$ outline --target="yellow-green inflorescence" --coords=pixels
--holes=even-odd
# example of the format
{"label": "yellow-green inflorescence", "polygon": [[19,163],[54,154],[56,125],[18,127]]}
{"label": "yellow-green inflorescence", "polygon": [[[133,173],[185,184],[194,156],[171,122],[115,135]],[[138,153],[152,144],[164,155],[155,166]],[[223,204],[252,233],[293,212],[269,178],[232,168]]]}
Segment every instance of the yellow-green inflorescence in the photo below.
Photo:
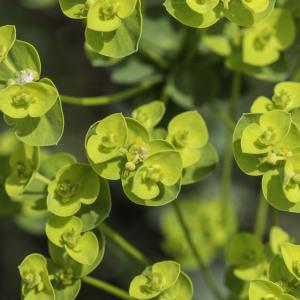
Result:
{"label": "yellow-green inflorescence", "polygon": [[251,106],[251,113],[243,115],[237,125],[233,138],[235,158],[240,168],[246,173],[253,176],[258,176],[263,175],[262,186],[263,193],[268,202],[279,210],[300,212],[300,190],[299,186],[300,162],[298,151],[300,147],[300,125],[298,116],[300,113],[299,83],[295,82],[282,82],[275,86],[274,93],[271,99],[263,96],[258,97]]}
{"label": "yellow-green inflorescence", "polygon": [[211,26],[224,17],[237,24],[243,26],[250,26],[263,19],[271,12],[274,7],[275,1],[271,0],[197,0],[182,0],[178,1],[174,0],[166,0],[164,4],[167,10],[172,16],[185,25],[198,28],[206,28]]}
{"label": "yellow-green inflorescence", "polygon": [[146,268],[143,273],[133,278],[130,284],[129,291],[130,296],[136,299],[158,299],[162,300],[177,299],[191,300],[193,293],[193,286],[188,276],[183,272],[182,272],[179,264],[173,261],[165,261],[156,263],[151,266]]}
{"label": "yellow-green inflorescence", "polygon": [[[66,0],[59,0],[60,6],[64,14],[68,17],[74,19],[86,19],[86,31],[85,33],[86,43],[92,53],[96,53],[110,57],[119,58],[127,56],[137,51],[138,45],[140,40],[142,27],[142,17],[140,9],[140,0],[86,0],[88,1],[76,0],[72,1]],[[121,36],[122,41],[120,43],[120,36]],[[131,27],[127,27],[129,23]]]}

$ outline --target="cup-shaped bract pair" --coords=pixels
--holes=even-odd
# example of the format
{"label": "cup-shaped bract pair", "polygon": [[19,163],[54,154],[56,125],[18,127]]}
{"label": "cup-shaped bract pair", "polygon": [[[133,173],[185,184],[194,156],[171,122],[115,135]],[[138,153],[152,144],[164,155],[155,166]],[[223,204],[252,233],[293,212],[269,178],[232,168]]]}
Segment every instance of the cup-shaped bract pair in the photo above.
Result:
{"label": "cup-shaped bract pair", "polygon": [[[36,299],[59,300],[64,299],[73,300],[77,297],[81,287],[81,278],[89,274],[100,262],[103,255],[98,259],[96,264],[88,265],[81,265],[65,255],[66,254],[60,255],[59,251],[55,251],[55,256],[50,259],[38,254],[32,254],[27,256],[23,261],[19,267],[19,271],[22,279],[22,299],[34,300]],[[56,249],[60,249],[52,244],[50,245]],[[51,253],[49,254],[53,255],[53,248]]]}
{"label": "cup-shaped bract pair", "polygon": [[250,282],[249,293],[249,300],[281,300],[295,300],[297,299],[293,296],[285,292],[285,290],[279,285],[270,281],[266,280],[255,280]]}
{"label": "cup-shaped bract pair", "polygon": [[82,233],[83,227],[82,221],[79,218],[74,216],[65,218],[55,216],[51,216],[48,221],[46,225],[46,234],[49,240],[55,245],[60,248],[64,248],[68,255],[74,260],[81,264],[86,265],[91,265],[96,259],[98,255],[99,249],[99,245],[98,240],[95,234],[90,231]]}
{"label": "cup-shaped bract pair", "polygon": [[[247,35],[253,29],[250,27],[244,29],[233,23],[220,23],[208,29],[204,35],[201,43],[204,50],[208,48],[212,52],[220,56],[224,56],[225,67],[232,71],[242,73],[260,80],[275,82],[286,80],[289,74],[286,53],[282,51],[280,52],[276,48],[275,51],[280,55],[277,60],[270,64],[264,65],[255,65],[257,60],[253,63],[244,61],[244,54],[247,50],[244,46],[244,39]],[[257,25],[261,23],[258,21]],[[253,43],[252,47],[256,44]]]}
{"label": "cup-shaped bract pair", "polygon": [[298,179],[300,172],[299,138],[299,124],[297,116],[299,111],[295,110],[292,114],[292,119],[293,121],[290,132],[285,139],[284,152],[288,154],[281,163],[277,164],[277,168],[269,170],[264,174],[262,182],[262,189],[265,197],[272,206],[279,210],[300,213],[300,194],[299,187],[300,183]]}
{"label": "cup-shaped bract pair", "polygon": [[279,255],[274,256],[270,261],[267,274],[267,279],[270,281],[279,285],[284,289],[285,293],[287,293],[291,295],[298,296],[299,294],[299,290],[297,289],[298,281],[293,274],[289,271],[283,258],[281,254],[277,254]]}
{"label": "cup-shaped bract pair", "polygon": [[159,300],[178,299],[191,300],[193,297],[193,284],[191,280],[187,274],[182,271],[181,271],[179,276],[176,282],[173,286],[166,290],[160,295],[158,297]]}
{"label": "cup-shaped bract pair", "polygon": [[47,268],[47,261],[42,255],[38,254],[31,254],[25,258],[19,266],[19,270],[22,281],[22,299],[29,300],[36,300],[40,299],[55,300],[55,294],[49,278],[49,274]]}
{"label": "cup-shaped bract pair", "polygon": [[[247,277],[242,277],[242,280],[250,281],[249,294],[249,300],[273,299],[282,300],[294,300],[299,297],[298,283],[300,278],[300,254],[299,250],[300,246],[295,245],[291,243],[291,239],[285,231],[278,227],[271,227],[269,246],[265,248],[268,260],[268,264],[266,264],[264,269],[259,272],[252,270],[244,270],[244,276],[246,273]],[[241,240],[241,236],[246,234],[240,234],[240,244],[230,245],[232,251],[234,254],[234,247],[246,250],[246,248],[253,249],[255,246],[258,250],[258,242],[260,243],[261,253],[263,253],[263,246],[257,238],[256,236],[248,234],[248,241],[245,240],[245,236]],[[248,256],[244,254],[242,260]],[[238,254],[240,250],[235,250]]]}
{"label": "cup-shaped bract pair", "polygon": [[264,196],[271,205],[279,210],[296,212],[300,212],[300,201],[297,191],[298,186],[297,179],[298,168],[297,163],[298,150],[300,146],[299,140],[300,136],[298,119],[294,115],[294,111],[292,114],[282,110],[273,110],[262,114],[245,114],[240,120],[233,135],[234,151],[235,158],[240,168],[247,174],[253,176],[258,176],[263,175],[262,184],[262,188]]}
{"label": "cup-shaped bract pair", "polygon": [[87,24],[85,36],[87,44],[92,50],[92,51],[105,56],[116,58],[121,58],[137,51],[137,49],[141,35],[141,29],[142,21],[140,0],[59,0],[60,6],[64,14],[70,18],[75,19],[87,19]]}
{"label": "cup-shaped bract pair", "polygon": [[280,251],[281,249],[281,254],[285,265],[288,270],[295,280],[296,279],[299,283],[300,279],[300,245],[296,245],[291,243],[286,242],[286,243],[281,244]]}
{"label": "cup-shaped bract pair", "polygon": [[80,209],[82,205],[91,205],[96,201],[100,190],[100,182],[98,177],[89,165],[74,163],[65,166],[58,171],[55,178],[48,186],[47,207],[50,212],[61,217],[68,217],[77,213]]}
{"label": "cup-shaped bract pair", "polygon": [[[49,248],[50,260],[48,260],[48,271],[51,277],[51,282],[55,292],[55,300],[60,300],[65,299],[72,300],[76,299],[80,290],[81,286],[81,279],[85,277],[98,267],[102,260],[104,256],[105,248],[105,239],[104,235],[99,232],[95,232],[97,237],[99,245],[99,249],[98,254],[95,260],[90,264],[82,264],[73,259],[68,253],[65,247],[61,247],[57,246],[50,241],[48,244]],[[94,247],[93,243],[89,247]],[[92,253],[91,249],[88,250]]]}
{"label": "cup-shaped bract pair", "polygon": [[[46,203],[48,192],[47,188],[49,183],[55,178],[57,172],[66,165],[73,164],[76,160],[72,155],[65,153],[50,154],[43,151],[40,152],[40,160],[38,168],[36,168],[34,174],[24,190],[18,197],[11,196],[11,200],[17,200],[20,205],[20,212],[17,216],[18,220],[23,224],[21,229],[42,233],[44,230],[44,224],[49,214]],[[31,163],[35,163],[33,159]]]}
{"label": "cup-shaped bract pair", "polygon": [[131,15],[134,11],[137,4],[137,0],[130,0],[126,1],[118,0],[96,0],[89,8],[87,16],[87,27],[93,30],[103,32],[111,32],[116,30],[122,26],[122,22]]}
{"label": "cup-shaped bract pair", "polygon": [[[129,132],[132,132],[130,140],[126,157],[125,171],[122,177],[122,185],[125,193],[130,200],[137,204],[148,206],[161,206],[175,200],[180,190],[180,184],[182,173],[182,161],[180,155],[171,144],[163,140],[148,140],[148,142],[141,144],[140,141],[140,137],[138,132],[134,133],[133,128],[134,123],[132,119],[128,124],[129,126]],[[137,160],[142,162],[137,165],[135,162]],[[138,159],[141,155],[142,155],[142,160]]]}
{"label": "cup-shaped bract pair", "polygon": [[270,248],[273,254],[276,255],[281,254],[281,246],[286,243],[293,242],[293,240],[286,231],[285,232],[282,228],[275,226],[273,226],[270,231],[269,242]]}
{"label": "cup-shaped bract pair", "polygon": [[5,185],[5,190],[12,200],[18,201],[22,199],[22,195],[33,179],[35,174],[39,168],[40,158],[39,160],[40,153],[39,148],[28,145],[21,143],[19,143],[10,158],[11,175],[6,178]]}
{"label": "cup-shaped bract pair", "polygon": [[150,206],[158,206],[166,204],[175,199],[179,192],[181,176],[182,176],[182,161],[178,152],[173,149],[169,150],[166,150],[155,153],[146,158],[143,164],[136,172],[122,178],[122,182],[125,193],[134,203]]}
{"label": "cup-shaped bract pair", "polygon": [[165,113],[166,109],[165,104],[161,101],[153,101],[151,102],[140,106],[135,109],[132,113],[132,117],[140,123],[143,124],[144,127],[150,131],[152,131],[157,124],[161,121]]}
{"label": "cup-shaped bract pair", "polygon": [[[98,243],[98,254],[95,260],[90,264],[84,264],[80,263],[72,258],[68,253],[65,247],[58,246],[49,240],[48,244],[49,252],[52,263],[48,265],[49,274],[54,275],[53,287],[56,289],[67,289],[72,280],[74,284],[75,283],[82,278],[86,276],[96,269],[101,262],[104,256],[105,250],[105,236],[99,231],[92,233],[97,237]],[[89,249],[90,256],[95,256],[92,252],[93,249]]]}
{"label": "cup-shaped bract pair", "polygon": [[176,116],[169,122],[168,127],[167,138],[166,136],[167,141],[171,143],[180,154],[183,164],[183,171],[181,183],[183,185],[187,185],[198,182],[208,176],[216,167],[218,160],[218,155],[213,145],[208,142],[208,132],[205,121],[197,111],[187,111]]}
{"label": "cup-shaped bract pair", "polygon": [[153,264],[151,267],[146,268],[141,275],[136,276],[131,282],[129,289],[129,295],[135,299],[159,299],[161,300],[166,299],[183,299],[188,300],[192,299],[193,293],[193,286],[191,281],[185,273],[181,272],[181,268],[179,264],[173,261],[164,261]]}
{"label": "cup-shaped bract pair", "polygon": [[[89,161],[96,172],[102,177],[111,180],[117,180],[121,178],[122,172],[122,166],[124,169],[124,157],[126,150],[126,146],[128,138],[128,126],[125,118],[121,113],[117,113],[111,115],[92,125],[87,134],[86,141],[86,150]],[[141,155],[137,158],[141,160]],[[144,149],[140,148],[141,152]]]}
{"label": "cup-shaped bract pair", "polygon": [[51,279],[51,283],[53,287],[55,294],[55,300],[63,300],[61,299],[75,300],[80,292],[81,286],[81,279],[76,276],[76,274],[71,266],[64,267],[56,264],[51,260],[48,260],[48,271]]}
{"label": "cup-shaped bract pair", "polygon": [[274,110],[261,114],[256,114],[252,113],[243,115],[237,125],[233,136],[234,150],[235,158],[239,166],[247,175],[258,176],[262,175],[269,170],[278,167],[280,162],[283,162],[294,154],[299,146],[299,131],[294,122],[291,114],[282,110]]}
{"label": "cup-shaped bract pair", "polygon": [[233,274],[239,279],[248,281],[257,279],[261,278],[266,271],[267,267],[266,257],[264,250],[264,246],[259,239],[255,235],[248,233],[241,233],[234,235],[226,248],[226,262],[233,270]]}
{"label": "cup-shaped bract pair", "polygon": [[6,58],[8,53],[12,47],[16,39],[16,29],[14,26],[10,25],[0,26],[0,63]]}
{"label": "cup-shaped bract pair", "polygon": [[224,16],[230,20],[230,21],[239,25],[248,27],[262,20],[270,14],[274,8],[276,0],[221,0],[223,3],[223,10]]}
{"label": "cup-shaped bract pair", "polygon": [[[201,250],[202,259],[207,266],[215,259],[220,250],[224,248],[232,234],[235,232],[236,226],[235,218],[232,212],[228,211],[227,218],[225,223],[224,208],[221,201],[213,199],[207,200],[196,198],[187,198],[183,197],[179,203],[180,208],[185,218],[187,226],[191,233],[191,237],[196,248]],[[193,256],[188,244],[181,242],[185,239],[184,234],[173,207],[168,207],[161,212],[160,219],[160,224],[163,235],[163,240],[162,247],[165,252],[181,264],[183,268],[196,269],[197,263]]]}
{"label": "cup-shaped bract pair", "polygon": [[292,111],[300,107],[300,83],[296,82],[288,81],[286,82],[282,82],[276,85],[274,89],[274,93],[271,100],[267,97],[263,96],[258,97],[253,103],[251,107],[251,113],[264,113],[269,111],[278,109],[279,110]]}
{"label": "cup-shaped bract pair", "polygon": [[288,158],[285,164],[283,175],[284,173],[283,184],[283,190],[284,194],[288,201],[293,202],[291,203],[296,203],[300,202],[300,180],[299,182],[300,176],[300,155],[298,154]]}
{"label": "cup-shaped bract pair", "polygon": [[203,47],[207,48],[214,53],[220,56],[225,57],[229,57],[236,49],[240,47],[241,43],[242,33],[241,35],[242,30],[239,26],[233,23],[229,22],[221,22],[212,27],[207,29],[202,39],[202,43]]}
{"label": "cup-shaped bract pair", "polygon": [[254,13],[261,13],[265,11],[268,7],[270,2],[270,0],[241,0],[242,4],[248,9]]}
{"label": "cup-shaped bract pair", "polygon": [[137,4],[137,0],[121,1],[123,0],[59,0],[60,6],[64,14],[68,17],[74,19],[83,19],[87,18],[87,24],[88,28],[98,31],[103,32],[109,31],[113,31],[120,27],[122,20],[128,18],[133,12]]}
{"label": "cup-shaped bract pair", "polygon": [[280,168],[271,170],[264,174],[262,182],[262,187],[264,195],[267,200],[271,205],[277,209],[282,211],[286,211],[298,213],[300,212],[300,197],[299,188],[298,175],[300,171],[299,166],[300,158],[299,153],[287,159],[284,165]]}
{"label": "cup-shaped bract pair", "polygon": [[83,230],[86,231],[94,229],[108,217],[111,209],[111,199],[109,186],[106,180],[100,178],[95,174],[90,166],[78,163],[74,157],[67,153],[57,153],[48,156],[41,160],[40,167],[30,186],[26,189],[26,193],[21,196],[22,204],[30,205],[35,210],[41,210],[46,213],[50,212],[61,217],[65,217],[75,215],[83,221]]}
{"label": "cup-shaped bract pair", "polygon": [[208,140],[208,133],[206,125],[202,117],[198,112],[194,111],[188,111],[180,114],[176,116],[169,122],[168,127],[168,134],[167,139],[178,151],[182,159],[183,164],[183,168],[187,168],[195,164],[200,160],[202,153],[202,148],[207,144]]}
{"label": "cup-shaped bract pair", "polygon": [[257,23],[251,28],[245,30],[243,41],[243,62],[255,66],[264,66],[269,65],[277,61],[280,57],[280,53],[290,47],[294,41],[296,36],[296,26],[290,11],[283,9],[275,9],[269,16],[262,21]]}
{"label": "cup-shaped bract pair", "polygon": [[199,28],[206,28],[215,24],[218,20],[224,16],[236,24],[243,26],[250,26],[264,18],[271,12],[275,4],[275,0],[206,0],[202,1],[194,0],[166,0],[164,5],[169,13],[180,22],[187,26]]}
{"label": "cup-shaped bract pair", "polygon": [[28,117],[33,118],[37,118],[42,116],[46,114],[53,106],[57,100],[58,96],[57,90],[52,86],[45,83],[39,82],[29,82],[29,83],[9,85],[9,86],[0,91],[0,110],[8,117],[16,119],[20,119]]}
{"label": "cup-shaped bract pair", "polygon": [[299,297],[299,291],[300,269],[300,246],[293,244],[292,238],[284,231],[278,227],[273,227],[271,231],[270,239],[271,238],[270,243],[271,247],[276,249],[277,253],[272,259],[269,266],[268,275],[268,279],[274,283],[278,284],[283,289],[285,293],[289,294],[288,298],[285,294],[283,299],[295,299]]}
{"label": "cup-shaped bract pair", "polygon": [[[0,62],[0,109],[3,113],[7,124],[15,127],[14,130],[17,138],[25,143],[37,146],[44,146],[56,144],[61,137],[63,130],[63,117],[61,105],[58,92],[53,83],[48,79],[39,80],[41,73],[41,65],[39,56],[35,48],[31,45],[23,41],[15,40],[15,27],[5,26],[0,28],[0,30],[5,31],[10,30],[12,36],[4,57]],[[3,40],[8,35],[3,33]]]}
{"label": "cup-shaped bract pair", "polygon": [[168,13],[184,25],[197,28],[206,28],[216,23],[222,16],[222,8],[223,4],[222,0],[207,0],[203,1],[191,0],[166,0],[164,4]]}
{"label": "cup-shaped bract pair", "polygon": [[[16,32],[14,27],[6,26],[2,26],[0,30],[10,28],[14,37],[9,46],[5,55],[0,63],[1,76],[0,80],[1,100],[1,104],[0,109],[10,117],[22,118],[21,113],[25,114],[24,110],[27,102],[28,106],[32,103],[41,102],[39,101],[32,101],[39,95],[40,91],[35,89],[36,85],[31,85],[27,86],[27,84],[36,82],[39,80],[41,72],[41,65],[38,53],[33,46],[25,42],[15,39]],[[20,112],[18,113],[10,107],[8,103],[16,107],[20,106]],[[24,97],[21,97],[21,92],[16,86],[24,88]],[[14,97],[14,101],[11,100],[13,93],[20,97]],[[33,95],[31,91],[35,91]],[[57,94],[56,96],[55,101],[57,98]]]}
{"label": "cup-shaped bract pair", "polygon": [[[292,121],[291,115],[289,113],[279,110],[275,110],[261,115],[257,123],[252,123],[247,126],[244,130],[241,137],[241,149],[243,153],[256,155],[270,153],[276,148],[284,147],[287,145],[282,143],[289,132],[291,127]],[[274,157],[274,163],[276,163],[279,158]],[[269,162],[272,163],[272,155]]]}

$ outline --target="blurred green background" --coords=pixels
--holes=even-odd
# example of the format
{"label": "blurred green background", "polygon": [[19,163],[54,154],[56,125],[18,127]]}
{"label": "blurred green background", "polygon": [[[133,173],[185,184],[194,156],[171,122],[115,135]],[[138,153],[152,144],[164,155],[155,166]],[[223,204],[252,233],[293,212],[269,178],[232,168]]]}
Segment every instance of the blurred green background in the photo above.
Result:
{"label": "blurred green background", "polygon": [[[111,79],[111,72],[109,68],[93,68],[86,57],[83,46],[84,40],[84,27],[79,21],[67,19],[61,12],[56,1],[10,0],[0,0],[0,25],[12,24],[16,25],[18,39],[25,40],[33,44],[37,49],[41,58],[43,76],[53,80],[61,94],[77,96],[89,96],[110,94],[128,87],[117,84]],[[162,250],[162,235],[159,225],[160,212],[166,208],[152,208],[140,207],[131,203],[125,198],[118,182],[111,183],[112,199],[113,206],[111,215],[107,222],[154,261],[169,258]],[[17,267],[24,257],[30,253],[37,252],[47,255],[47,238],[23,232],[9,216],[0,217],[0,299],[18,299],[20,282]],[[149,94],[144,99],[142,95],[124,102],[107,106],[91,107],[93,108],[68,105],[63,106],[65,117],[65,130],[63,138],[58,146],[47,149],[54,152],[67,151],[75,155],[79,161],[85,161],[84,146],[84,137],[90,125],[96,121],[113,112],[122,112],[129,115],[132,108],[149,100],[153,100]],[[210,134],[210,141],[217,147],[221,162],[217,169],[212,176],[198,184],[183,188],[179,201],[183,201],[190,197],[209,200],[218,197],[225,132],[225,125],[213,115],[206,105],[202,105],[199,109],[207,122]],[[259,179],[246,176],[235,167],[233,184],[232,199],[238,213],[239,227],[243,230],[253,230],[254,216],[258,202],[259,186]],[[108,242],[104,260],[93,275],[126,289],[133,276],[140,272],[143,268],[113,244]],[[260,94],[270,95],[273,85],[246,78],[243,84],[244,95],[240,107],[240,112],[248,111],[251,101]],[[80,294],[78,299],[94,299],[109,300],[114,298],[95,289],[83,284]],[[280,224],[296,237],[300,238],[300,234],[298,230],[299,220],[296,215],[290,215],[287,219],[283,213]],[[195,287],[195,299],[203,299],[210,300],[211,298],[199,275],[195,272],[191,272]],[[222,78],[221,85],[223,99],[227,97],[231,76],[220,63],[217,70],[218,76]],[[222,284],[224,268],[221,255],[212,263],[212,268],[217,279]],[[178,105],[170,103],[166,120],[182,110]],[[33,3],[36,8],[36,3],[40,4],[49,2],[49,6],[38,9],[29,8]],[[1,133],[7,129],[2,119],[0,125]],[[199,94],[200,103],[205,100],[206,94]],[[180,36],[179,27],[174,27],[175,33]],[[221,102],[222,107],[226,108],[226,102]],[[170,17],[165,13],[165,19]],[[180,42],[179,37],[177,42],[179,47]],[[197,81],[199,73],[195,78]]]}

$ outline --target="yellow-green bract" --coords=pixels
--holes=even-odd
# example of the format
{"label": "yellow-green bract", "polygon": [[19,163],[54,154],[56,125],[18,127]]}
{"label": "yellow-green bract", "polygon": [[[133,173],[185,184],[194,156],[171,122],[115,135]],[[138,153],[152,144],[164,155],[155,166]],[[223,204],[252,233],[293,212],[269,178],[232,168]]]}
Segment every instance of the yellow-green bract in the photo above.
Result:
{"label": "yellow-green bract", "polygon": [[149,103],[141,106],[140,106],[133,111],[131,116],[142,124],[148,129],[152,129],[160,122],[164,115],[166,110],[165,104],[163,102],[159,101],[153,101]]}
{"label": "yellow-green bract", "polygon": [[130,284],[129,291],[130,296],[134,298],[139,300],[146,299],[157,299],[161,300],[166,299],[181,298],[187,300],[191,300],[193,295],[193,286],[191,281],[187,275],[181,271],[181,268],[179,264],[173,261],[163,261],[154,264],[151,266],[146,268],[141,275],[134,277]]}
{"label": "yellow-green bract", "polygon": [[16,38],[16,29],[15,27],[10,25],[5,25],[7,26],[1,26],[0,29],[0,62],[2,62],[7,56],[7,55],[14,43]]}
{"label": "yellow-green bract", "polygon": [[60,6],[64,14],[68,17],[74,19],[87,19],[87,25],[85,35],[87,45],[95,52],[102,55],[115,58],[121,58],[129,55],[137,51],[141,35],[142,17],[140,0],[129,0],[125,1],[121,0],[89,0],[85,1],[79,0],[59,0]]}
{"label": "yellow-green bract", "polygon": [[295,300],[296,298],[286,293],[285,292],[283,288],[282,288],[278,285],[272,282],[265,280],[255,280],[250,283],[249,294],[249,300],[255,300],[268,299],[273,300],[271,299],[286,300]]}
{"label": "yellow-green bract", "polygon": [[48,273],[47,266],[47,262],[45,258],[41,255],[37,254],[31,254],[25,258],[19,267],[19,271],[22,279],[22,298],[26,300],[36,300],[41,299],[54,300],[55,298],[54,290],[51,284]]}
{"label": "yellow-green bract", "polygon": [[281,228],[272,226],[271,230],[269,243],[265,246],[254,234],[248,233],[238,233],[233,237],[226,250],[226,260],[229,265],[226,276],[226,284],[231,290],[230,300],[237,298],[242,299],[249,297],[249,300],[294,300],[299,297],[299,275],[300,265],[299,246],[291,243],[292,238]]}
{"label": "yellow-green bract", "polygon": [[292,15],[288,10],[280,9],[275,9],[269,16],[262,21],[256,24],[251,28],[247,29],[244,33],[243,44],[243,61],[248,64],[256,66],[263,66],[271,64],[277,61],[280,56],[280,52],[289,48],[294,41],[296,36],[296,27]]}
{"label": "yellow-green bract", "polygon": [[113,180],[121,179],[124,190],[130,200],[138,204],[147,205],[162,205],[175,199],[179,191],[181,174],[182,174],[182,164],[180,155],[168,142],[161,140],[152,140],[148,131],[143,125],[136,120],[131,118],[126,118],[121,114],[113,114],[93,125],[88,132],[86,140],[86,148],[88,157],[93,168],[101,177]]}
{"label": "yellow-green bract", "polygon": [[253,280],[263,275],[267,268],[266,258],[263,245],[255,235],[248,233],[237,233],[231,240],[228,244],[226,248],[226,261],[228,265],[232,268],[234,275],[238,278],[242,280]]}
{"label": "yellow-green bract", "polygon": [[266,18],[248,27],[242,28],[231,22],[220,22],[206,30],[201,41],[201,46],[207,48],[216,54],[224,57],[226,67],[232,71],[241,72],[261,80],[276,82],[287,79],[289,75],[289,68],[292,67],[292,62],[287,59],[287,50],[295,46],[297,28],[294,15],[291,10],[278,7],[271,12]]}
{"label": "yellow-green bract", "polygon": [[24,144],[18,144],[15,150],[12,154],[10,160],[11,174],[7,178],[5,182],[5,188],[7,193],[11,198],[15,200],[22,199],[22,195],[33,179],[36,171],[38,170],[40,162],[39,159],[40,153],[38,147],[34,147]]}
{"label": "yellow-green bract", "polygon": [[86,265],[91,265],[96,259],[98,255],[99,250],[99,246],[97,238],[95,234],[90,231],[82,233],[83,225],[81,220],[75,216],[66,218],[62,218],[55,216],[49,217],[46,227],[46,234],[50,241],[55,245],[59,247],[64,248],[69,256],[81,264]]}
{"label": "yellow-green bract", "polygon": [[214,24],[224,16],[231,21],[242,26],[250,26],[266,17],[272,10],[274,8],[275,0],[253,0],[249,1],[245,0],[206,0],[202,1],[192,0],[166,0],[164,4],[169,14],[185,25],[198,28],[206,28],[211,26]]}
{"label": "yellow-green bract", "polygon": [[244,114],[237,124],[233,137],[234,151],[235,158],[240,168],[247,174],[253,176],[258,176],[263,175],[262,184],[262,188],[264,196],[271,205],[280,210],[295,212],[300,212],[300,197],[298,179],[298,175],[300,171],[298,165],[300,144],[299,119],[299,96],[298,98],[299,83],[293,82],[283,82],[275,86],[274,94],[271,100],[266,97],[262,96],[256,99],[251,108],[252,113]]}
{"label": "yellow-green bract", "polygon": [[286,81],[287,82],[282,82],[276,85],[274,89],[274,93],[271,100],[266,97],[262,96],[258,97],[254,102],[251,107],[251,113],[264,113],[271,110],[278,109],[287,111],[291,111],[295,109],[300,107],[300,83],[296,82]]}
{"label": "yellow-green bract", "polygon": [[40,80],[41,72],[41,65],[39,56],[35,48],[28,43],[17,40],[14,26],[4,26],[0,28],[0,90],[0,111],[4,114],[4,118],[7,124],[14,127],[15,134],[18,139],[27,144],[34,146],[47,146],[57,144],[62,135],[64,127],[64,121],[60,98],[57,90],[52,81],[46,78]]}
{"label": "yellow-green bract", "polygon": [[68,165],[59,170],[55,179],[49,184],[48,189],[47,206],[49,211],[56,215],[63,217],[71,216],[77,213],[80,209],[82,205],[92,205],[96,200],[100,191],[100,184],[99,179],[92,169],[87,165],[75,163],[75,164]]}
{"label": "yellow-green bract", "polygon": [[[208,144],[208,134],[205,122],[200,114],[195,111],[186,112],[173,117],[168,126],[168,133],[161,128],[155,128],[164,115],[165,107],[161,101],[154,101],[134,109],[132,114],[133,118],[125,117],[120,113],[113,114],[92,125],[86,136],[86,152],[91,165],[97,174],[106,179],[113,180],[121,180],[124,191],[129,199],[135,203],[148,206],[158,206],[166,204],[174,200],[179,193],[181,184],[190,184],[200,180],[212,172],[218,160],[216,152],[212,145]],[[162,130],[167,133],[156,139],[157,129]]]}
{"label": "yellow-green bract", "polygon": [[208,143],[208,133],[206,124],[200,113],[196,111],[187,111],[176,116],[169,122],[168,127],[167,141],[169,141],[175,148],[179,152],[182,159],[183,167],[182,185],[192,184],[204,178],[213,171],[218,161],[218,156],[213,146]]}

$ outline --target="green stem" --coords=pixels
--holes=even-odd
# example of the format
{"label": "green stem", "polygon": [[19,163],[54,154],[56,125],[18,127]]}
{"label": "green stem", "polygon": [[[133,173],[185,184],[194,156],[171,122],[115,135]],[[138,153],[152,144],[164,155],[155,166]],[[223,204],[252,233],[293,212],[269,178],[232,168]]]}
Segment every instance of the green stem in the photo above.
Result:
{"label": "green stem", "polygon": [[51,181],[49,179],[38,172],[36,172],[35,175],[35,179],[36,179],[46,184],[46,185],[50,184]]}
{"label": "green stem", "polygon": [[[223,168],[222,178],[221,185],[221,197],[224,202],[224,211],[227,211],[230,199],[230,194],[232,178],[233,157],[232,148],[232,143],[233,127],[228,127],[225,148]],[[237,112],[238,100],[240,96],[241,84],[241,77],[240,73],[235,73],[233,78],[231,94],[230,104],[230,110],[229,114],[232,122],[235,122]]]}
{"label": "green stem", "polygon": [[255,233],[259,239],[262,239],[264,235],[266,227],[268,210],[268,204],[264,197],[262,193],[261,194],[259,199],[259,203],[256,216],[255,229]]}
{"label": "green stem", "polygon": [[155,76],[148,78],[144,80],[138,85],[127,89],[112,95],[105,96],[87,97],[74,97],[62,95],[61,98],[62,102],[70,104],[85,106],[95,106],[109,104],[124,101],[131,97],[141,94],[147,91],[156,85],[162,82],[163,78],[159,75],[155,75]]}
{"label": "green stem", "polygon": [[215,101],[212,101],[208,103],[208,105],[211,110],[216,116],[222,120],[224,124],[229,128],[227,129],[233,130],[234,128],[234,123],[230,116],[223,111],[218,105]]}
{"label": "green stem", "polygon": [[233,158],[232,149],[231,134],[227,134],[227,138],[226,140],[224,157],[223,168],[221,183],[221,199],[223,199],[224,207],[224,209],[228,207],[228,204],[231,199],[231,194],[230,194],[232,179],[232,174]]}
{"label": "green stem", "polygon": [[161,90],[160,99],[158,99],[162,101],[166,104],[164,105],[167,105],[169,101],[168,90],[168,83],[165,83],[162,88]]}
{"label": "green stem", "polygon": [[236,118],[237,113],[238,103],[240,95],[241,87],[241,73],[237,72],[236,71],[233,75],[232,89],[231,92],[230,110],[230,114],[233,121],[234,123]]}
{"label": "green stem", "polygon": [[173,205],[174,209],[176,213],[178,220],[184,232],[186,240],[189,246],[198,265],[199,270],[201,273],[207,285],[216,299],[221,300],[223,299],[221,292],[220,292],[217,284],[214,279],[213,275],[210,272],[205,264],[201,255],[197,249],[192,239],[190,232],[184,219],[184,217],[180,208],[178,204],[174,200]]}
{"label": "green stem", "polygon": [[83,282],[102,290],[108,293],[121,299],[128,300],[133,300],[127,292],[117,287],[101,280],[88,276],[84,277],[82,279]]}
{"label": "green stem", "polygon": [[126,240],[118,233],[109,226],[108,225],[103,223],[99,227],[100,229],[104,234],[106,236],[110,239],[133,258],[140,263],[145,266],[147,266],[151,265],[151,264],[150,260],[145,257],[139,250],[132,245]]}
{"label": "green stem", "polygon": [[271,214],[271,226],[277,226],[279,224],[280,218],[280,213],[277,209],[273,208],[272,207]]}

